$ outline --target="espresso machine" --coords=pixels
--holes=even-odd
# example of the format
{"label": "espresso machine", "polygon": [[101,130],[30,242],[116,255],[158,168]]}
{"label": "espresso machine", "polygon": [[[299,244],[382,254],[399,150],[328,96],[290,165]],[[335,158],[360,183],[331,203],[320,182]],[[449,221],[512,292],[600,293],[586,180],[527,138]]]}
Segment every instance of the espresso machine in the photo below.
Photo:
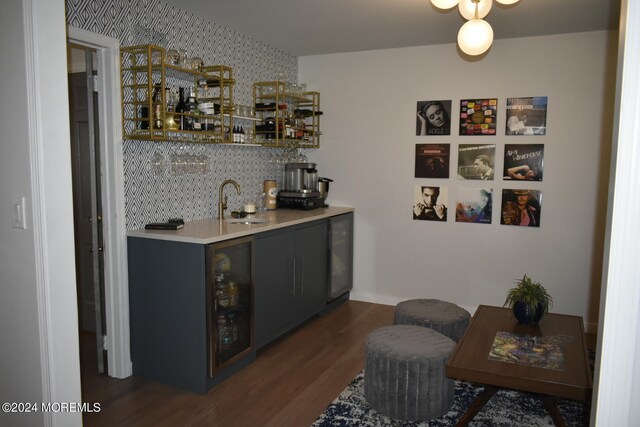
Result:
{"label": "espresso machine", "polygon": [[308,210],[326,206],[324,202],[326,194],[324,198],[318,187],[318,174],[315,163],[286,163],[284,173],[284,188],[279,191],[277,198],[277,203],[278,207]]}

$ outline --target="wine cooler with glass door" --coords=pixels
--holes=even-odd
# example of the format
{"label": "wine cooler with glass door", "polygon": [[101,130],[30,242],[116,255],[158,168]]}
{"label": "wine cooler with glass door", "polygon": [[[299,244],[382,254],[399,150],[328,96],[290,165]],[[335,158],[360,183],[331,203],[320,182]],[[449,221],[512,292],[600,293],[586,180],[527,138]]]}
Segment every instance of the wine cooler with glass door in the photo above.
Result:
{"label": "wine cooler with glass door", "polygon": [[247,237],[212,244],[208,245],[206,253],[207,263],[207,329],[209,374],[210,378],[253,351],[253,333],[252,329],[253,305],[253,237]]}
{"label": "wine cooler with glass door", "polygon": [[353,213],[349,213],[329,218],[329,261],[327,302],[330,304],[334,301],[348,299],[349,293],[352,288],[353,284]]}

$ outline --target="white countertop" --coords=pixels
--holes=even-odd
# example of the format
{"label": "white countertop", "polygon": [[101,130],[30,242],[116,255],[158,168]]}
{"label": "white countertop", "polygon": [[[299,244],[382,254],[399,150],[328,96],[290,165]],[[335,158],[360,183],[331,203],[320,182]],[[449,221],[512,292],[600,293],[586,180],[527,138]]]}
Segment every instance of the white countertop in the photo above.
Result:
{"label": "white countertop", "polygon": [[177,230],[152,230],[140,229],[127,231],[127,236],[135,237],[173,241],[189,243],[206,244],[222,241],[254,234],[339,215],[355,211],[349,207],[332,207],[309,210],[279,209],[260,212],[249,217],[268,218],[268,223],[246,224],[236,224],[216,219],[207,219],[185,222],[184,228]]}

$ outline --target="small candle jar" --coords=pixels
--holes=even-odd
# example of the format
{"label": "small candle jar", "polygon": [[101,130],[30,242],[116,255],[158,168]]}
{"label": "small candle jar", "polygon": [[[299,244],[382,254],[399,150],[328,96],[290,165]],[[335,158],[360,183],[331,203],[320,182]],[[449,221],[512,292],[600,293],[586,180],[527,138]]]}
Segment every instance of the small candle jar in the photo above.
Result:
{"label": "small candle jar", "polygon": [[254,214],[256,211],[256,206],[254,202],[253,201],[249,201],[244,204],[244,212],[248,213],[249,214]]}

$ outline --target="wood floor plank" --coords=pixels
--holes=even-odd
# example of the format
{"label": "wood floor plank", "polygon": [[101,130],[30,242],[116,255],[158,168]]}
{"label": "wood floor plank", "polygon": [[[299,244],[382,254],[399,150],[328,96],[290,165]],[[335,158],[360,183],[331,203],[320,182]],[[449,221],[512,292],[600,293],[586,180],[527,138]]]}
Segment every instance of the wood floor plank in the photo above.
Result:
{"label": "wood floor plank", "polygon": [[120,380],[96,374],[92,361],[91,341],[84,334],[81,349],[83,398],[85,402],[99,402],[102,409],[100,413],[84,414],[84,426],[226,426],[309,426],[326,407],[364,367],[364,341],[368,333],[381,326],[392,324],[394,307],[354,301],[349,301],[324,316],[312,319],[283,338],[262,349],[253,363],[212,389],[205,395],[197,395],[135,376]]}

